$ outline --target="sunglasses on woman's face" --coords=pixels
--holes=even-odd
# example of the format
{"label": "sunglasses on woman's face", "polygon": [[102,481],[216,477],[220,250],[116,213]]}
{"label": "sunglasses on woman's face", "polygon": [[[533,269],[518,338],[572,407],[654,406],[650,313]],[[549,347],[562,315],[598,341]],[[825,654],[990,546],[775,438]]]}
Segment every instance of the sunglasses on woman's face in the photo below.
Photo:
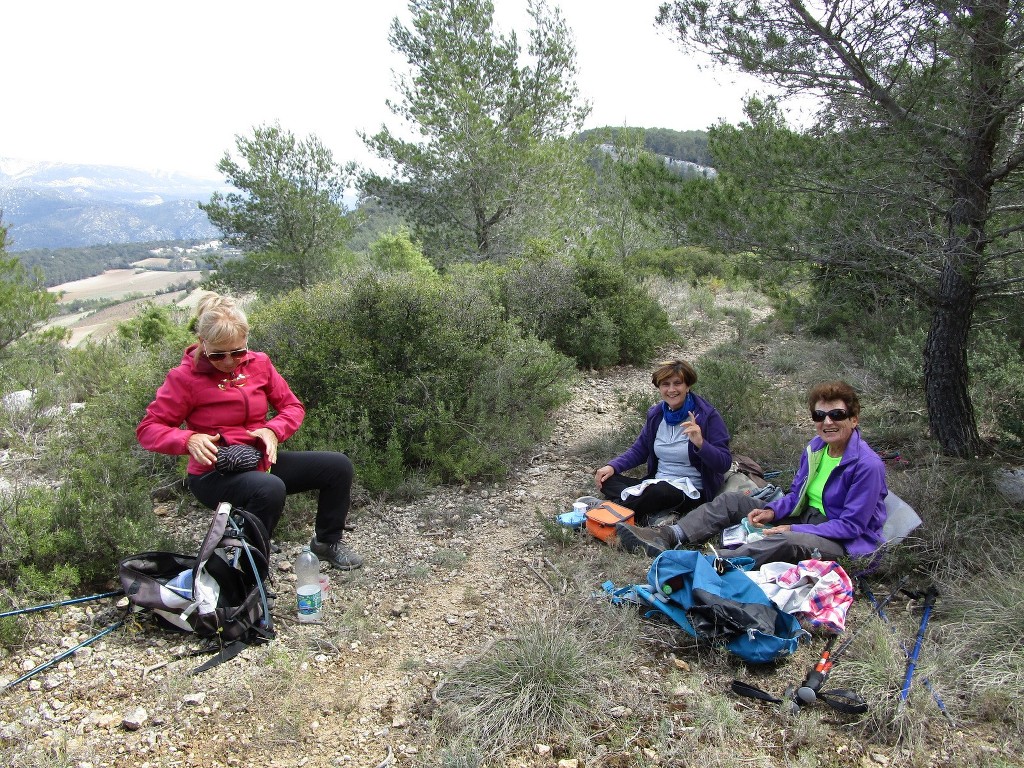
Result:
{"label": "sunglasses on woman's face", "polygon": [[239,360],[243,358],[248,351],[248,347],[230,351],[225,351],[209,352],[204,342],[203,347],[205,356],[211,361],[221,361],[225,359],[229,356],[234,360]]}
{"label": "sunglasses on woman's face", "polygon": [[833,422],[839,422],[847,419],[850,415],[848,411],[844,409],[834,409],[829,411],[813,410],[811,414],[812,421],[816,423],[820,423],[824,422],[827,416]]}

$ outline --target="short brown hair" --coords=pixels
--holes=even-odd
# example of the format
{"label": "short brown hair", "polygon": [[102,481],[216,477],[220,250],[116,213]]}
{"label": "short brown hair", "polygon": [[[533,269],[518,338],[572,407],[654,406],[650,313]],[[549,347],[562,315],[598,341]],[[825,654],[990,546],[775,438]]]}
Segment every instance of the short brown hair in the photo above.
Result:
{"label": "short brown hair", "polygon": [[838,380],[819,383],[810,389],[807,399],[809,409],[812,414],[818,401],[827,401],[842,400],[851,417],[858,417],[860,412],[860,401],[855,391],[848,383]]}
{"label": "short brown hair", "polygon": [[664,381],[674,375],[679,375],[684,381],[688,387],[692,387],[697,381],[697,374],[694,368],[687,362],[680,360],[671,360],[660,363],[658,367],[652,374],[652,382],[655,386],[659,386]]}

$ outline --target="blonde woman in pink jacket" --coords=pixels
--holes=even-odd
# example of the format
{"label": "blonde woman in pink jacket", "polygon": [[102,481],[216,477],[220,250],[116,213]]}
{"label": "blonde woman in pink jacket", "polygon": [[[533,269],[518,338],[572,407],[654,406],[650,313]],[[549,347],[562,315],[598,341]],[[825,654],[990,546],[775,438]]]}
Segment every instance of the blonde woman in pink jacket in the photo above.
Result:
{"label": "blonde woman in pink jacket", "polygon": [[[299,429],[306,411],[266,354],[248,349],[249,326],[245,314],[233,299],[211,293],[199,303],[196,325],[197,341],[185,350],[180,364],[169,372],[137,429],[138,442],[147,450],[174,455],[189,455],[187,485],[200,502],[212,509],[225,500],[258,516],[272,536],[289,494],[314,490],[319,492],[315,532],[310,544],[314,553],[334,567],[345,570],[361,567],[363,559],[342,543],[350,502],[354,468],[345,453],[322,451],[278,451],[278,447]],[[223,473],[216,468],[218,452],[228,445],[249,445],[261,453],[257,466],[249,471]]]}

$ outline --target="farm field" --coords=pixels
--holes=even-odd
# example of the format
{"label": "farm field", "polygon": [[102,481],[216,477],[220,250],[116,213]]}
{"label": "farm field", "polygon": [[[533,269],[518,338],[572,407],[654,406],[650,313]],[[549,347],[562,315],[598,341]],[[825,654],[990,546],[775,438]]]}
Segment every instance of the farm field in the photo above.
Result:
{"label": "farm field", "polygon": [[173,285],[200,279],[203,274],[199,271],[188,271],[180,272],[131,269],[107,270],[100,275],[66,283],[50,288],[50,292],[63,292],[62,301],[66,302],[81,299],[117,299],[139,293],[152,295]]}
{"label": "farm field", "polygon": [[132,269],[107,270],[100,275],[55,286],[49,291],[63,294],[60,301],[64,303],[80,299],[124,299],[129,296],[133,297],[103,309],[80,312],[55,318],[47,327],[66,327],[72,332],[66,344],[73,347],[88,339],[98,340],[109,334],[118,324],[135,316],[146,302],[163,305],[181,302],[187,295],[186,291],[163,292],[170,286],[201,279],[202,273],[198,271],[175,272]]}

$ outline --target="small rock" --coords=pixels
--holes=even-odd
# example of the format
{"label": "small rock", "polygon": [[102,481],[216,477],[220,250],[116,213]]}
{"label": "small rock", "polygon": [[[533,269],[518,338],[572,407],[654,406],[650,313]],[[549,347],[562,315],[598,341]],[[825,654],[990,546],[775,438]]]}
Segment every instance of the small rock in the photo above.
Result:
{"label": "small rock", "polygon": [[690,672],[690,666],[686,661],[673,657],[673,663],[676,668],[685,671]]}
{"label": "small rock", "polygon": [[549,745],[539,744],[535,744],[533,748],[535,753],[540,756],[544,756],[548,755],[551,751],[551,747]]}
{"label": "small rock", "polygon": [[578,768],[579,764],[579,760],[575,758],[569,759],[563,759],[559,760],[558,764],[558,768]]}
{"label": "small rock", "polygon": [[182,702],[184,705],[197,706],[201,705],[205,702],[206,696],[206,692],[196,692],[194,693],[190,693],[183,697]]}
{"label": "small rock", "polygon": [[142,727],[148,718],[148,713],[144,708],[138,707],[121,721],[124,728],[130,731],[135,731]]}
{"label": "small rock", "polygon": [[617,718],[621,718],[627,716],[633,712],[630,708],[623,706],[616,706],[609,709],[608,714],[612,717]]}

